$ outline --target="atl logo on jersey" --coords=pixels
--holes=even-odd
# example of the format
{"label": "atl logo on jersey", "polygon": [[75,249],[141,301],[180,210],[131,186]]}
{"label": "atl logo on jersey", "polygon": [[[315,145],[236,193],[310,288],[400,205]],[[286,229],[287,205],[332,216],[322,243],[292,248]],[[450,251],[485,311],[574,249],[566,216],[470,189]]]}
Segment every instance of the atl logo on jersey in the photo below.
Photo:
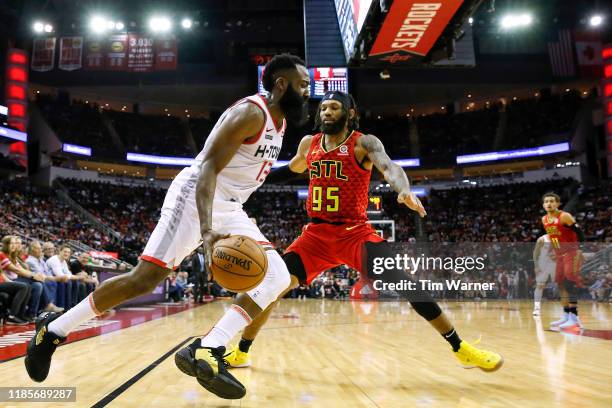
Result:
{"label": "atl logo on jersey", "polygon": [[280,153],[281,148],[279,146],[259,145],[255,153],[254,154],[255,157],[258,157],[270,159],[274,160],[277,159]]}
{"label": "atl logo on jersey", "polygon": [[338,180],[348,181],[348,177],[342,172],[342,168],[343,164],[341,161],[331,160],[321,160],[317,161],[311,161],[311,167],[309,171],[310,179],[321,178],[321,177],[330,178],[332,174],[332,167],[335,171],[335,178]]}

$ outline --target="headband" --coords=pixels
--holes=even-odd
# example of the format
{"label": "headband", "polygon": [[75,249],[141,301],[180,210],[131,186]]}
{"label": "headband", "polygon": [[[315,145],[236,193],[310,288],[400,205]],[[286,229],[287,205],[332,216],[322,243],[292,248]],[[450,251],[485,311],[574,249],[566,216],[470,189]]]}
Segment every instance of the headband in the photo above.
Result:
{"label": "headband", "polygon": [[322,99],[322,101],[330,100],[334,100],[340,102],[346,110],[354,108],[352,104],[351,99],[349,95],[343,92],[339,91],[329,91],[327,92],[326,92]]}

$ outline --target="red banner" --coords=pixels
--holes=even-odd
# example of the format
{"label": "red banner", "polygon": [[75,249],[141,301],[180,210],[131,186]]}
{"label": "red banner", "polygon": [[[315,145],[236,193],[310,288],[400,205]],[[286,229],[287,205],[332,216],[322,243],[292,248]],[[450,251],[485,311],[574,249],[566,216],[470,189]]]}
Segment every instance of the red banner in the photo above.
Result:
{"label": "red banner", "polygon": [[372,56],[397,55],[398,59],[401,55],[412,54],[425,57],[431,49],[464,0],[403,0],[393,2],[369,55]]}
{"label": "red banner", "polygon": [[153,38],[148,36],[142,36],[138,34],[129,34],[128,39],[128,59],[127,63],[128,71],[135,72],[149,72],[153,70],[154,64],[154,59]]}
{"label": "red banner", "polygon": [[177,60],[178,56],[177,47],[177,42],[175,38],[171,38],[167,39],[155,39],[155,71],[172,70],[176,70],[177,66]]}
{"label": "red banner", "polygon": [[88,39],[85,45],[84,68],[88,70],[100,70],[104,68],[104,44],[102,40],[96,39]]}
{"label": "red banner", "polygon": [[42,38],[34,39],[31,64],[31,70],[36,71],[43,72],[52,70],[54,66],[55,46],[56,40],[54,36],[50,38]]}
{"label": "red banner", "polygon": [[82,55],[83,37],[62,37],[60,40],[60,56],[58,65],[59,69],[70,71],[76,70],[82,68]]}
{"label": "red banner", "polygon": [[106,61],[105,68],[110,71],[123,71],[127,69],[128,38],[126,34],[120,34],[118,35],[112,35],[108,37],[106,51]]}

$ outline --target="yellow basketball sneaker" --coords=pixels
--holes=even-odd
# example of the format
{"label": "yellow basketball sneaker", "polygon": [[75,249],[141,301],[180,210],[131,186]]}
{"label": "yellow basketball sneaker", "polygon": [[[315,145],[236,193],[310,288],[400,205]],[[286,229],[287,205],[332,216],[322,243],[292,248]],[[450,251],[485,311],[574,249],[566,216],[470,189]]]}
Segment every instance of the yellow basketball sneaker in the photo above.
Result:
{"label": "yellow basketball sneaker", "polygon": [[224,357],[225,360],[230,367],[235,368],[247,367],[251,366],[251,360],[249,354],[241,351],[238,346],[233,346],[230,350]]}
{"label": "yellow basketball sneaker", "polygon": [[[472,368],[479,368],[484,371],[491,372],[498,370],[502,366],[504,361],[502,356],[500,354],[490,351],[477,348],[462,339],[459,350],[454,354],[461,363],[463,367],[467,369]],[[476,345],[479,341],[478,339],[475,343]]]}

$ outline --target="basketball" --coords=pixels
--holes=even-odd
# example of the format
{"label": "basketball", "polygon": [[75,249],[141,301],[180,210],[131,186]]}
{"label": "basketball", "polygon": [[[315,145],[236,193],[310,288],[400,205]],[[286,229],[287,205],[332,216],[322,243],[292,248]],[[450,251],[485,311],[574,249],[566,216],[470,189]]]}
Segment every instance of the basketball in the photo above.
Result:
{"label": "basketball", "polygon": [[267,267],[267,257],[265,251],[261,245],[251,238],[245,236],[237,235],[216,242],[213,248],[212,267],[211,266],[213,277],[217,283],[226,289],[233,292],[245,292],[255,287],[263,280]]}

